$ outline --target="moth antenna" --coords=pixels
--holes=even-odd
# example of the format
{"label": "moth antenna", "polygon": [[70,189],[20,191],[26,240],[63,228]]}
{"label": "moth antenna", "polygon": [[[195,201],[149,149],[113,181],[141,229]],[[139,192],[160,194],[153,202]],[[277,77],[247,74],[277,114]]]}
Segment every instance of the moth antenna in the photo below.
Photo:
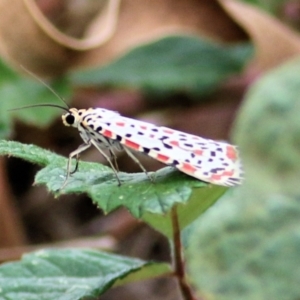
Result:
{"label": "moth antenna", "polygon": [[[24,70],[24,71],[35,79],[43,85],[56,96],[59,100],[65,104],[68,109],[70,109],[70,107],[66,102],[54,89],[35,74],[27,69],[22,65],[19,66]],[[33,107],[35,106],[30,106]]]}
{"label": "moth antenna", "polygon": [[35,105],[31,105],[15,108],[7,110],[10,111],[14,111],[24,109],[36,107],[53,107],[61,109],[66,111],[69,112],[69,109],[59,105],[51,104],[33,104]]}

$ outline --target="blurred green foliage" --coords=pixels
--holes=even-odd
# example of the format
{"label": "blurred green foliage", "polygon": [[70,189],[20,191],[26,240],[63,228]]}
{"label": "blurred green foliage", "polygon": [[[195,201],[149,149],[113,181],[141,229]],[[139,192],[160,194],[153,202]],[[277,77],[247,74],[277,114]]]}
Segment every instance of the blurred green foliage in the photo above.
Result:
{"label": "blurred green foliage", "polygon": [[238,116],[235,128],[235,140],[239,144],[243,159],[246,176],[245,184],[234,191],[230,192],[201,218],[196,221],[189,230],[189,248],[187,252],[190,272],[194,283],[203,294],[214,295],[214,299],[262,299],[287,300],[300,298],[299,280],[300,276],[300,187],[299,183],[300,173],[300,73],[300,59],[296,59],[274,70],[256,82],[249,92]]}

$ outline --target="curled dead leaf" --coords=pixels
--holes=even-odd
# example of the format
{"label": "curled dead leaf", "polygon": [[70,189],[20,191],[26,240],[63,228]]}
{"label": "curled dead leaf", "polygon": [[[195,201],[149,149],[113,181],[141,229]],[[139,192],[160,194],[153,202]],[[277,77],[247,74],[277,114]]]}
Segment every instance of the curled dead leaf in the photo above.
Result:
{"label": "curled dead leaf", "polygon": [[55,27],[43,14],[34,0],[0,0],[0,52],[8,61],[16,66],[23,65],[27,68],[40,76],[47,75],[56,75],[62,73],[68,67],[75,52],[89,49],[97,47],[106,41],[113,33],[117,16],[119,0],[109,0],[93,21],[92,21],[83,38],[76,38],[66,35]]}
{"label": "curled dead leaf", "polygon": [[[106,64],[136,46],[171,34],[189,34],[208,37],[221,41],[233,41],[245,39],[246,35],[224,11],[217,2],[208,0],[163,0],[142,1],[126,0],[105,0],[102,8],[82,31],[82,36],[78,37],[70,35],[51,23],[34,0],[0,0],[0,55],[16,67],[22,65],[39,76],[54,76],[62,73],[70,68],[85,67]],[[71,21],[75,24],[79,20],[75,19]]]}
{"label": "curled dead leaf", "polygon": [[102,44],[110,38],[113,33],[115,29],[117,19],[119,4],[120,0],[106,0],[103,6],[101,11],[90,23],[87,29],[83,38],[75,38],[68,35],[59,30],[47,19],[33,0],[23,0],[24,3],[29,13],[33,19],[42,30],[57,43],[67,48],[80,51],[83,50],[88,50],[97,47]]}

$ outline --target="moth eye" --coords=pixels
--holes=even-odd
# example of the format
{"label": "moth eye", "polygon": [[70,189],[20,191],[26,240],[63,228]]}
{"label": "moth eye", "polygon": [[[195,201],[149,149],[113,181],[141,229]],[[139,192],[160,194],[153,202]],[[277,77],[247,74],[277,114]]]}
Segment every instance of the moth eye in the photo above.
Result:
{"label": "moth eye", "polygon": [[65,119],[67,124],[72,125],[73,125],[75,121],[75,117],[71,114],[70,114],[68,115],[67,115]]}

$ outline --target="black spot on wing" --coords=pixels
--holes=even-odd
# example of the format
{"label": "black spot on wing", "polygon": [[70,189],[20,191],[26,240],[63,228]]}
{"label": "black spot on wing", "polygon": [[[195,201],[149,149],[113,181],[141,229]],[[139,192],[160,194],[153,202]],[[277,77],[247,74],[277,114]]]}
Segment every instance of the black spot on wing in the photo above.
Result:
{"label": "black spot on wing", "polygon": [[224,171],[224,168],[213,168],[215,169],[211,169],[210,172],[213,173],[218,173],[220,171]]}
{"label": "black spot on wing", "polygon": [[177,166],[175,165],[179,165],[179,161],[177,160],[173,160],[172,163],[172,165]]}
{"label": "black spot on wing", "polygon": [[228,185],[226,186],[234,186],[241,183],[241,180],[240,179],[234,180],[237,178],[228,178],[225,183]]}
{"label": "black spot on wing", "polygon": [[227,179],[231,180],[229,181],[240,182],[241,181],[240,178],[233,178],[231,177]]}
{"label": "black spot on wing", "polygon": [[172,149],[173,147],[171,145],[163,143],[164,148],[168,149]]}
{"label": "black spot on wing", "polygon": [[149,148],[143,147],[143,152],[147,154],[149,154],[150,150]]}
{"label": "black spot on wing", "polygon": [[184,142],[184,146],[191,148],[193,148],[193,144],[185,143]]}
{"label": "black spot on wing", "polygon": [[169,138],[169,136],[163,136],[158,139],[162,141]]}

